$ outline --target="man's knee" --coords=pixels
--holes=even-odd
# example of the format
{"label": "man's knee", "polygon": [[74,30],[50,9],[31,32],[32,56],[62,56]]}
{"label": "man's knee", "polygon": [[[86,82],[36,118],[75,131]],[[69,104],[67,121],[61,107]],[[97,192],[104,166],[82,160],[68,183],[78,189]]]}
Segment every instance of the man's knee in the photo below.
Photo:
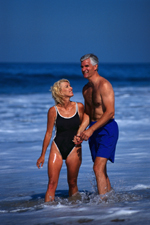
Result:
{"label": "man's knee", "polygon": [[99,165],[95,164],[93,166],[93,170],[96,176],[101,173],[101,170]]}
{"label": "man's knee", "polygon": [[106,173],[106,167],[107,159],[103,158],[97,157],[94,163],[93,168],[95,175]]}

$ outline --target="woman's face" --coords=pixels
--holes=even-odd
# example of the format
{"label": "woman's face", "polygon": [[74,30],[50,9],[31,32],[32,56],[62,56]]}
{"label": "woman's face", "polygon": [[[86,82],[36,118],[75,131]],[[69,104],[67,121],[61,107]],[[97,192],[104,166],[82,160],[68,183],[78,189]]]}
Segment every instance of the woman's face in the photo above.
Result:
{"label": "woman's face", "polygon": [[73,89],[68,82],[63,82],[60,84],[61,90],[61,94],[65,97],[71,97],[75,94],[73,94]]}

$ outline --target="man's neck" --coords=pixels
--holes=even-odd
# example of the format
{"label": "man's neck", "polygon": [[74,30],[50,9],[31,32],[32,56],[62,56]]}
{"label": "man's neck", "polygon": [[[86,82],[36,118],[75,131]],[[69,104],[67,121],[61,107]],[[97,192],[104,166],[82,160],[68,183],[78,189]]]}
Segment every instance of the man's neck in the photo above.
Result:
{"label": "man's neck", "polygon": [[88,79],[90,81],[88,82],[94,85],[96,84],[100,77],[100,76],[97,71]]}

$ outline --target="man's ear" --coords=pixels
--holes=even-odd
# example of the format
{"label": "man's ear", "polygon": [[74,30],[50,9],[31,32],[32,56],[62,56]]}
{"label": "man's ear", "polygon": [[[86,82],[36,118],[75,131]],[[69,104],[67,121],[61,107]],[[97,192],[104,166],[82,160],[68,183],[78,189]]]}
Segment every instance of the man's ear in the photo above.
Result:
{"label": "man's ear", "polygon": [[98,69],[98,65],[96,65],[98,64],[94,65],[94,70],[97,71]]}

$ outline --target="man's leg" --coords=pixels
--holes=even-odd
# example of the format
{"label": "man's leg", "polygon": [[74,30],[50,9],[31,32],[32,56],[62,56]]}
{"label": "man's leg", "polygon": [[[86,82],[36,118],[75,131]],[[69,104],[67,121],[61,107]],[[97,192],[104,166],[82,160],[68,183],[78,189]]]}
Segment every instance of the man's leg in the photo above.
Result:
{"label": "man's leg", "polygon": [[107,174],[106,166],[107,162],[108,159],[100,157],[96,157],[94,164],[93,169],[95,173],[97,184],[98,192],[101,196],[102,195],[110,191],[111,189],[111,185],[108,177]]}

